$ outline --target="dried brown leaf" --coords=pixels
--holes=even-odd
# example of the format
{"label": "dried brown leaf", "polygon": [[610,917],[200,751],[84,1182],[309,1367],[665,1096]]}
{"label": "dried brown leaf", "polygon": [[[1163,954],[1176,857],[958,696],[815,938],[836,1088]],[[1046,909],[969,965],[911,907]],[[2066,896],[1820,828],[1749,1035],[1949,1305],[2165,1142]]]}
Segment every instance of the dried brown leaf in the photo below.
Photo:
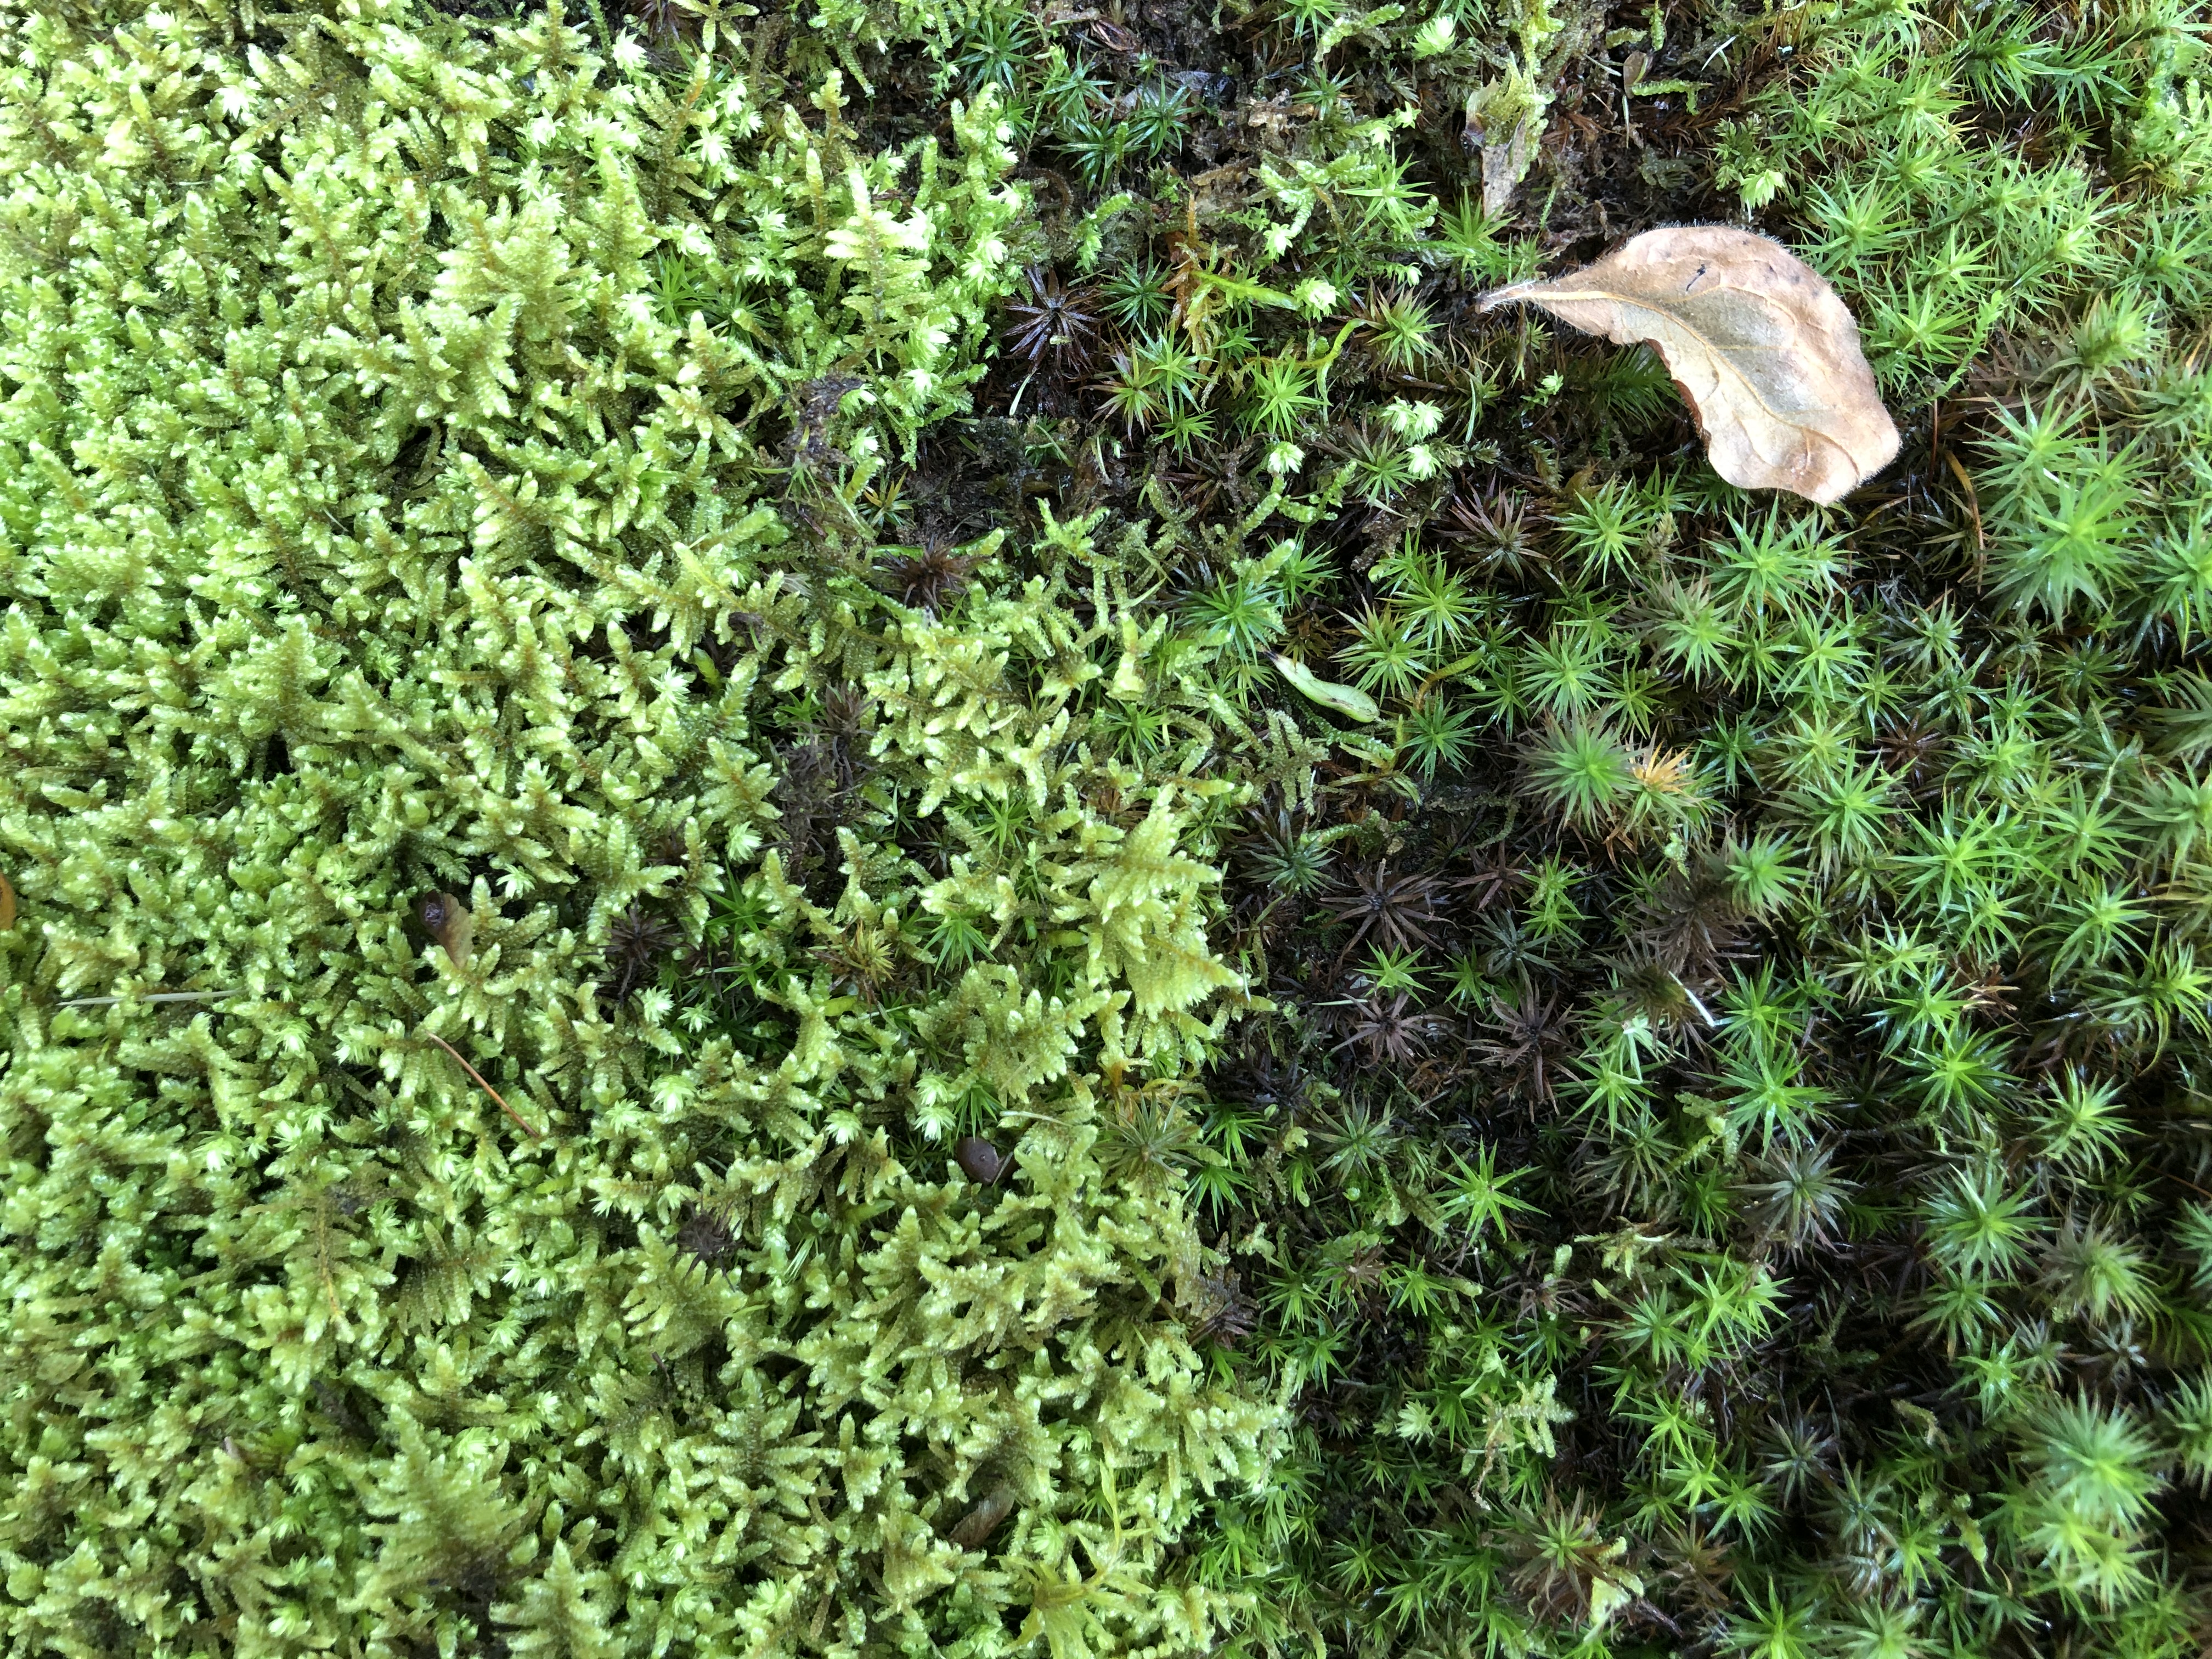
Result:
{"label": "dried brown leaf", "polygon": [[418,916],[423,927],[441,946],[456,970],[466,967],[472,951],[474,916],[465,903],[455,895],[434,891],[418,899]]}
{"label": "dried brown leaf", "polygon": [[1018,1500],[1013,1486],[1002,1483],[994,1488],[965,1516],[951,1534],[951,1541],[963,1550],[979,1549],[1009,1515]]}
{"label": "dried brown leaf", "polygon": [[1516,302],[1534,303],[1565,322],[1622,344],[1645,343],[1656,351],[1692,405],[1717,472],[1741,488],[1785,489],[1823,504],[1836,501],[1894,459],[1900,441],[1865,360],[1854,319],[1826,281],[1778,242],[1724,226],[1647,231],[1592,265],[1555,280],[1515,284],[1483,296],[1482,310]]}
{"label": "dried brown leaf", "polygon": [[997,1148],[988,1140],[970,1134],[963,1138],[955,1147],[955,1159],[969,1179],[981,1185],[994,1185],[1005,1171],[1006,1162]]}

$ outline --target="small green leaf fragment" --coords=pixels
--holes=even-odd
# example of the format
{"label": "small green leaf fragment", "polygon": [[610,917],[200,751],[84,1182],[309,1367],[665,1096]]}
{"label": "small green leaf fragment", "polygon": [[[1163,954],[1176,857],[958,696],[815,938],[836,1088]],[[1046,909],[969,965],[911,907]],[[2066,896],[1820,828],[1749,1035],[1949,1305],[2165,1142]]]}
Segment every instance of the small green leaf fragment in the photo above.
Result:
{"label": "small green leaf fragment", "polygon": [[1279,653],[1270,653],[1272,661],[1292,687],[1309,698],[1350,719],[1365,723],[1376,720],[1380,711],[1372,697],[1353,687],[1322,680],[1304,666]]}

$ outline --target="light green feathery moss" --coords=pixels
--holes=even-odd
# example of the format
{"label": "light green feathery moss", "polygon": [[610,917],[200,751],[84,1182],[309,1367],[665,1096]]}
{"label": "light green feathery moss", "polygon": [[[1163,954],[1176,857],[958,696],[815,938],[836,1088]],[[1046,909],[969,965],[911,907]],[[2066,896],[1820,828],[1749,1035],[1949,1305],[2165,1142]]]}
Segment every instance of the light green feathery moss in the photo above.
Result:
{"label": "light green feathery moss", "polygon": [[[1,945],[0,1632],[13,1652],[1003,1653],[1024,1641],[1197,1650],[1226,1605],[1168,1562],[1197,1504],[1266,1468],[1275,1414],[1203,1363],[1184,1317],[1208,1259],[1174,1184],[1107,1178],[1100,1150],[1144,1085],[1184,1072],[1245,992],[1206,942],[1220,780],[1199,716],[1135,761],[1115,757],[1102,716],[1146,690],[1146,620],[1079,522],[1033,547],[987,537],[923,610],[872,580],[861,504],[933,422],[963,408],[1022,201],[992,92],[954,106],[947,136],[869,151],[842,114],[840,76],[771,97],[730,43],[671,74],[544,16],[473,31],[380,5],[258,20],[192,6],[112,20],[12,12],[0,108],[6,186],[0,356],[0,859],[22,906]],[[466,907],[470,948],[450,952],[412,921],[426,893]],[[951,1162],[957,1130],[994,1137],[1010,1167],[987,1188]]]}

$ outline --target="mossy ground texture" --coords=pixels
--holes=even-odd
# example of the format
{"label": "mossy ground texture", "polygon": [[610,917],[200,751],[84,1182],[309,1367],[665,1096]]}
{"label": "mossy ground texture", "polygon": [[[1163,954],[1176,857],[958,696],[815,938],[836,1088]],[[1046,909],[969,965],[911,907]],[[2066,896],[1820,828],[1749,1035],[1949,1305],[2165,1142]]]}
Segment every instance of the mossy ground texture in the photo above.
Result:
{"label": "mossy ground texture", "polygon": [[[0,52],[0,1640],[21,1656],[2197,1656],[2212,1633],[2212,19],[2179,0],[2045,4],[1055,0],[319,3],[3,3]],[[1905,444],[1895,463],[1830,508],[1723,483],[1662,368],[1480,295],[1685,222],[1741,224],[1795,248],[1849,303]]]}

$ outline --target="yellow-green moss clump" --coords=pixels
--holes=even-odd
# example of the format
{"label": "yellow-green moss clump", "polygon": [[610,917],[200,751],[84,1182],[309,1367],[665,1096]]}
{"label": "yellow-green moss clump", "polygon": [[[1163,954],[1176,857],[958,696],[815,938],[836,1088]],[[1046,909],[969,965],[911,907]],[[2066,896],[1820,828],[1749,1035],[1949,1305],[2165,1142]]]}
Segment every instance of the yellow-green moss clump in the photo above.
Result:
{"label": "yellow-green moss clump", "polygon": [[[1204,728],[1126,763],[1092,730],[1145,627],[1078,523],[1032,546],[993,535],[871,564],[865,511],[928,423],[962,408],[1024,203],[994,94],[952,105],[943,136],[871,149],[840,112],[841,76],[773,89],[725,40],[677,69],[542,16],[472,29],[392,5],[253,17],[222,6],[9,14],[1,94],[0,382],[0,862],[21,902],[0,946],[0,1638],[15,1653],[1002,1653],[1025,1642],[1200,1650],[1223,1607],[1169,1556],[1205,1495],[1262,1474],[1276,1416],[1193,1351],[1208,1259],[1176,1188],[1114,1148],[1244,994],[1205,933],[1215,888]],[[980,1129],[1009,1164],[987,1187],[953,1164],[953,1139]],[[425,933],[419,903],[441,892],[468,915]]]}

